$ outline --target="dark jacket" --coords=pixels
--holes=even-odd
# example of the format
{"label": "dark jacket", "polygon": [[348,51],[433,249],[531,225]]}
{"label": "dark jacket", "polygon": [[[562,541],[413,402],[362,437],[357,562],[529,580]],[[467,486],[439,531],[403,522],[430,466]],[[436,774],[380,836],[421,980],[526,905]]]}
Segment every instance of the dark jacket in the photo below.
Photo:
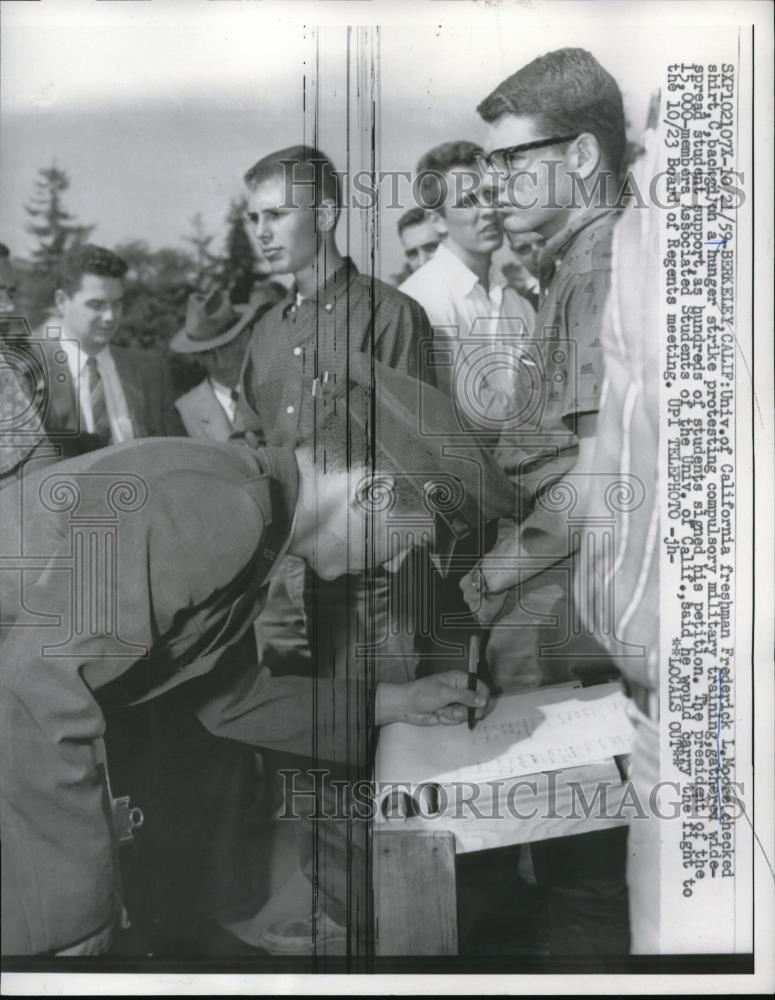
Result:
{"label": "dark jacket", "polygon": [[[242,637],[263,605],[266,576],[287,539],[297,499],[298,473],[294,453],[179,440],[150,440],[122,444],[56,465],[4,491],[0,544],[0,707],[0,785],[2,860],[2,953],[19,955],[59,950],[92,934],[111,921],[115,905],[115,863],[105,787],[94,757],[94,743],[105,732],[103,705],[139,702],[213,670],[224,649]],[[210,701],[199,715],[215,734],[295,754],[313,755],[313,681],[300,677],[274,677],[258,667]],[[344,688],[331,681],[327,703],[335,713],[347,704]],[[346,718],[334,726],[346,760]],[[314,712],[321,713],[320,682],[316,683]]]}
{"label": "dark jacket", "polygon": [[[157,354],[111,345],[110,349],[127,403],[135,438],[163,436],[185,436],[185,430],[174,405],[174,394],[168,367]],[[41,341],[46,359],[46,403],[44,411],[44,425],[50,440],[61,447],[62,458],[72,457],[104,446],[106,442],[80,428],[77,393],[67,363],[57,358],[56,340]]]}

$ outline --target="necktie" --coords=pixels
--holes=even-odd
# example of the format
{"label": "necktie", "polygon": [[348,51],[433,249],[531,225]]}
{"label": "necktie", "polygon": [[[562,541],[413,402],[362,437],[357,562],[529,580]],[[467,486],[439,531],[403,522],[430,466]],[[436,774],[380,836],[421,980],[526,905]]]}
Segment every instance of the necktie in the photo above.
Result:
{"label": "necktie", "polygon": [[88,385],[94,429],[93,433],[103,439],[108,445],[111,441],[111,431],[103,382],[99,370],[96,357],[91,356],[87,359]]}

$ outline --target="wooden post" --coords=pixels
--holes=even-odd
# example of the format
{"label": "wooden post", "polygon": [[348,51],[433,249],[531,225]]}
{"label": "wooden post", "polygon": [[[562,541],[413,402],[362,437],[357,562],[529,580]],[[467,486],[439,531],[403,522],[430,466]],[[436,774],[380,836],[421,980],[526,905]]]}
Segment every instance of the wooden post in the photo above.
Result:
{"label": "wooden post", "polygon": [[373,836],[374,877],[374,902],[376,918],[376,953],[380,956],[457,955],[457,913],[454,834],[444,831],[411,831],[374,829]]}

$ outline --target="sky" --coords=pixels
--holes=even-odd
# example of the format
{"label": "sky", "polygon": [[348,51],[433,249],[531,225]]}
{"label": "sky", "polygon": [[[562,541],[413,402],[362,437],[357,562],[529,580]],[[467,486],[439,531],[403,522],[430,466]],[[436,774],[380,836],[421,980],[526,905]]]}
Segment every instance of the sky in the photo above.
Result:
{"label": "sky", "polygon": [[[351,168],[370,165],[373,101],[377,159],[382,170],[410,170],[427,149],[446,140],[484,137],[475,105],[505,77],[540,53],[566,44],[587,46],[619,80],[634,136],[642,132],[650,92],[660,83],[654,57],[657,45],[644,46],[633,38],[632,21],[606,20],[604,32],[596,15],[560,29],[538,4],[432,4],[407,6],[399,2],[379,5],[381,28],[350,26],[342,15],[327,23],[321,9],[347,8],[350,21],[358,4],[309,5],[192,0],[108,3],[61,0],[11,4],[3,0],[0,11],[0,238],[21,256],[32,248],[24,206],[30,199],[37,170],[55,160],[72,178],[65,205],[84,223],[96,223],[93,240],[108,245],[143,238],[153,247],[179,245],[197,211],[201,213],[207,229],[222,237],[229,200],[242,192],[242,174],[257,158],[285,145],[315,139],[342,170],[348,158]],[[385,209],[378,222],[377,269],[384,276],[399,270],[403,261],[394,226],[401,210]],[[375,218],[354,212],[340,223],[339,238],[361,265],[370,247]],[[303,24],[307,11],[315,22]]]}

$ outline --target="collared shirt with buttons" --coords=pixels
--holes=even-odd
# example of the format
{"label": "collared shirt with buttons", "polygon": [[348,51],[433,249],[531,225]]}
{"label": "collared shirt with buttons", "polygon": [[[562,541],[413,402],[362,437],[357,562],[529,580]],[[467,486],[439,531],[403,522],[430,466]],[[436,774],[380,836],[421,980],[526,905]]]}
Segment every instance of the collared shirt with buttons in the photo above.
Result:
{"label": "collared shirt with buttons", "polygon": [[[603,317],[611,281],[612,239],[619,211],[588,211],[549,240],[541,253],[541,299],[534,340],[526,346],[519,372],[521,406],[514,424],[503,432],[494,458],[519,488],[521,509],[516,512],[518,548],[520,556],[541,558],[556,552],[556,563],[532,576],[528,571],[519,598],[503,620],[513,625],[536,623],[538,615],[552,615],[561,602],[566,601],[572,569],[571,555],[577,543],[571,537],[569,519],[575,507],[577,516],[583,499],[575,493],[572,480],[567,491],[553,493],[553,487],[573,470],[578,458],[577,417],[598,411],[604,375],[602,340]],[[556,502],[568,499],[567,517],[558,516]],[[559,642],[556,629],[542,640],[548,646]],[[514,531],[513,526],[503,524],[503,531]]]}
{"label": "collared shirt with buttons", "polygon": [[391,367],[431,382],[435,381],[432,370],[421,361],[421,341],[430,342],[431,332],[427,317],[419,304],[390,286],[359,272],[352,261],[348,258],[313,297],[301,298],[294,289],[257,322],[242,374],[242,388],[235,421],[236,434],[253,432],[256,442],[294,447],[312,432],[314,411],[312,391],[313,381],[328,372],[344,371],[348,357],[357,352],[367,353]]}
{"label": "collared shirt with buttons", "polygon": [[507,474],[520,480],[532,499],[573,467],[578,451],[577,416],[597,412],[604,374],[601,340],[603,313],[610,287],[612,237],[618,211],[588,212],[547,241],[540,258],[541,298],[533,341],[526,346],[518,372],[520,405],[519,418],[503,433],[496,456]]}
{"label": "collared shirt with buttons", "polygon": [[[430,347],[431,329],[426,315],[418,303],[391,286],[360,273],[348,258],[312,297],[302,298],[295,288],[256,323],[241,377],[241,391],[235,419],[235,439],[246,438],[252,443],[293,448],[312,434],[315,416],[313,381],[345,369],[349,358],[364,352],[394,369],[435,383],[434,369],[422,364],[423,341]],[[288,580],[274,579],[263,618],[263,632],[280,658],[308,645],[307,623],[314,617],[315,657],[319,670],[329,670],[329,662],[358,664],[357,637],[363,634],[359,622],[368,621],[373,635],[378,635],[388,613],[399,615],[388,607],[389,575],[383,570],[373,571],[370,589],[363,574],[327,582],[304,570],[300,596],[298,573],[285,561]],[[377,675],[384,680],[408,679],[416,661],[414,637],[405,623],[394,620],[393,632],[377,665]],[[326,613],[315,617],[314,607],[326,608]]]}
{"label": "collared shirt with buttons", "polygon": [[400,286],[400,290],[418,301],[428,314],[438,346],[434,352],[441,357],[445,342],[452,347],[446,372],[450,381],[450,390],[462,413],[478,427],[493,430],[512,408],[514,389],[513,371],[515,350],[520,341],[532,335],[536,315],[529,303],[501,281],[492,281],[486,290],[472,270],[454,253],[442,244],[432,259],[415,272]]}

